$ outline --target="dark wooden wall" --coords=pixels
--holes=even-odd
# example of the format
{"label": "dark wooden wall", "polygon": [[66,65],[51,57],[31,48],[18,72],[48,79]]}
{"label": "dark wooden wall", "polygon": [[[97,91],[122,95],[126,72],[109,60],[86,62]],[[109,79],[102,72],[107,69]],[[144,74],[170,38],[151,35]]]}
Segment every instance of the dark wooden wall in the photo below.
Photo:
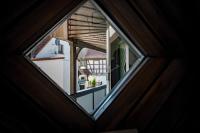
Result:
{"label": "dark wooden wall", "polygon": [[[163,41],[164,40],[165,47],[169,52],[170,62],[161,73],[158,79],[156,79],[154,84],[151,85],[149,90],[144,96],[144,97],[136,107],[130,109],[121,122],[110,125],[106,130],[114,130],[132,128],[137,128],[141,131],[146,132],[160,132],[164,133],[179,132],[191,132],[198,128],[198,113],[197,109],[199,104],[198,87],[198,69],[197,62],[199,62],[198,56],[199,35],[197,18],[199,18],[199,8],[200,4],[196,1],[170,0],[148,0],[148,3],[143,0],[127,0],[131,7],[139,13],[145,22],[149,23],[149,29],[155,29],[155,35]],[[65,132],[75,130],[81,130],[81,126],[76,128],[71,126],[67,127],[61,124],[47,113],[14,84],[10,79],[1,73],[0,78],[0,132],[49,132]],[[1,50],[0,57],[2,67],[6,56],[10,56],[5,49],[10,49],[6,47],[9,40],[4,41],[4,36],[8,37],[13,29],[18,29],[14,26],[33,11],[32,10],[41,4],[45,4],[45,1],[33,0],[7,0],[1,4],[0,21]],[[176,35],[170,35],[167,29],[162,27],[166,27],[166,24],[173,30]],[[180,40],[180,44],[174,44],[173,40],[177,35]],[[176,73],[183,73],[178,76],[176,76]],[[40,20],[29,20],[37,22]],[[5,68],[4,66],[1,70],[3,72]],[[65,120],[70,123],[71,120]],[[187,68],[185,73],[182,72]],[[11,37],[9,41],[13,41]],[[155,17],[157,15],[160,17]],[[100,128],[99,130],[104,130]]]}

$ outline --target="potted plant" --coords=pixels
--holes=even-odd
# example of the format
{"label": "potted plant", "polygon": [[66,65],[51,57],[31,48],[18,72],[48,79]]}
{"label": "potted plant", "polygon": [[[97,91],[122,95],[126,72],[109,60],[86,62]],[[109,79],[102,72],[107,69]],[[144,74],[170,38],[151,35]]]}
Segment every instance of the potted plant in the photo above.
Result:
{"label": "potted plant", "polygon": [[92,87],[95,87],[96,85],[96,78],[93,78],[92,82],[91,80]]}

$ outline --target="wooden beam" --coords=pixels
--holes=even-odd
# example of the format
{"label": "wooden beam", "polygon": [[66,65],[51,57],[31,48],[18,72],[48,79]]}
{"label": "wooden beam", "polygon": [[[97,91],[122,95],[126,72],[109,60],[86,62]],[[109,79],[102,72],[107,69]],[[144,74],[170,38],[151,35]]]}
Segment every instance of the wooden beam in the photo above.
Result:
{"label": "wooden beam", "polygon": [[78,40],[74,41],[76,44],[76,46],[83,48],[88,48],[92,49],[106,53],[106,50],[104,48],[95,46],[89,43],[81,41],[82,40]]}
{"label": "wooden beam", "polygon": [[100,37],[98,36],[102,37],[106,37],[106,35],[104,34],[94,34],[86,35],[82,34],[80,35],[75,35],[77,36],[73,35],[70,35],[69,38],[78,37]]}
{"label": "wooden beam", "polygon": [[102,26],[94,25],[90,25],[78,24],[68,24],[69,28],[71,26],[78,26],[85,27],[89,27],[102,28],[106,28],[106,26]]}
{"label": "wooden beam", "polygon": [[105,33],[101,31],[98,32],[93,32],[81,33],[69,33],[69,37],[71,35],[75,35],[86,34],[90,34],[101,33]]}
{"label": "wooden beam", "polygon": [[101,28],[89,29],[90,28],[86,29],[74,29],[72,28],[68,31],[106,31],[106,28]]}
{"label": "wooden beam", "polygon": [[84,38],[95,39],[99,39],[106,40],[106,37],[104,36],[77,36],[73,38]]}
{"label": "wooden beam", "polygon": [[85,23],[89,24],[88,23],[92,24],[96,24],[105,26],[106,24],[107,23],[102,23],[86,20],[88,21],[83,20],[70,18],[69,21],[73,21],[78,22]]}
{"label": "wooden beam", "polygon": [[83,26],[85,27],[79,26],[72,26],[68,27],[72,30],[75,29],[90,29],[90,30],[94,29],[92,30],[96,29],[100,29],[105,30],[105,28],[99,27],[91,27]]}
{"label": "wooden beam", "polygon": [[91,40],[102,41],[106,41],[106,38],[102,37],[74,37],[74,39],[80,39],[87,40]]}
{"label": "wooden beam", "polygon": [[91,43],[100,43],[105,44],[107,42],[104,40],[99,40],[95,39],[97,40],[91,38],[91,39],[84,38],[86,39],[82,38],[77,38],[80,40],[87,41]]}
{"label": "wooden beam", "polygon": [[97,10],[97,9],[92,7],[86,6],[82,5],[84,6],[81,6],[81,8],[84,8],[92,10],[99,12],[99,10]]}
{"label": "wooden beam", "polygon": [[101,20],[106,21],[106,19],[101,17],[94,16],[90,16],[83,14],[75,13],[71,16],[75,15],[76,16],[80,16],[88,18],[93,18]]}
{"label": "wooden beam", "polygon": [[76,46],[74,42],[72,43],[70,43],[70,65],[71,63],[70,70],[70,95],[73,94],[77,93],[76,92],[76,58],[75,60],[76,54]]}
{"label": "wooden beam", "polygon": [[106,42],[102,44],[102,43],[88,40],[81,40],[81,41],[89,43],[89,44],[97,46],[102,47],[106,46]]}
{"label": "wooden beam", "polygon": [[76,49],[76,58],[77,60],[78,56],[82,49],[81,47],[78,47],[78,49]]}
{"label": "wooden beam", "polygon": [[64,57],[54,57],[52,58],[48,57],[46,58],[31,58],[31,61],[40,61],[53,60],[64,59]]}

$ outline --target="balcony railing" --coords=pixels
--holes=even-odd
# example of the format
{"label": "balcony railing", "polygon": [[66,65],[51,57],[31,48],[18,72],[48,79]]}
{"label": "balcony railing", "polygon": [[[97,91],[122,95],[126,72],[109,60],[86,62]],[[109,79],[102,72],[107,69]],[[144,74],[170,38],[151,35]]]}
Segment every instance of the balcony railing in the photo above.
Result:
{"label": "balcony railing", "polygon": [[72,95],[77,102],[88,112],[91,113],[96,109],[103,100],[105,98],[106,94],[106,87],[108,86],[104,85],[102,85],[100,86],[91,88],[78,91],[77,93]]}

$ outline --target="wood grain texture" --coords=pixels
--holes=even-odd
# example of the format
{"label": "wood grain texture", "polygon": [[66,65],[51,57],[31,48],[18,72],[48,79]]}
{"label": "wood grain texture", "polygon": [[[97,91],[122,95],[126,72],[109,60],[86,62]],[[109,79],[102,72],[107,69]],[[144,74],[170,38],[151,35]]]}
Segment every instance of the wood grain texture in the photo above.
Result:
{"label": "wood grain texture", "polygon": [[4,34],[4,38],[8,45],[4,45],[5,47],[4,49],[9,53],[13,52],[14,50],[16,53],[16,49],[18,49],[18,52],[23,52],[24,48],[25,48],[29,46],[33,43],[40,37],[43,35],[57,23],[65,16],[68,14],[69,15],[71,11],[76,9],[84,0],[67,0],[69,1],[61,0],[57,1],[51,0],[49,1],[42,1],[35,7],[26,15],[21,17],[18,21],[12,28],[13,29],[7,29],[7,30]]}
{"label": "wood grain texture", "polygon": [[130,81],[116,99],[111,104],[106,110],[103,114],[96,122],[97,129],[100,130],[106,129],[107,130],[112,130],[117,127],[118,123],[120,123],[124,118],[131,108],[133,108],[138,101],[145,92],[147,89],[153,82],[164,68],[164,67],[166,64],[167,63],[165,59],[160,58],[156,59],[152,58],[154,59],[149,59],[141,68],[136,74]]}
{"label": "wood grain texture", "polygon": [[25,59],[23,56],[19,57],[18,56],[14,56],[7,60],[4,65],[4,70],[3,75],[7,78],[9,79],[17,86],[27,95],[37,103],[40,107],[44,109],[47,114],[49,115],[59,123],[66,129],[80,129],[84,130],[89,131],[93,130],[93,122],[91,118],[84,112],[78,108],[78,106],[71,101],[67,96],[45,77],[38,71],[27,61]]}
{"label": "wood grain texture", "polygon": [[151,56],[160,56],[165,54],[162,47],[161,47],[160,43],[152,33],[147,27],[147,26],[141,19],[137,13],[131,6],[131,4],[126,1],[122,0],[108,0],[110,1],[104,0],[99,0],[97,1],[104,10],[105,8],[105,11],[116,23],[125,33],[134,43],[135,41],[136,46],[140,48],[144,55]]}
{"label": "wood grain texture", "polygon": [[[138,128],[142,130],[147,127],[158,112],[180,80],[184,71],[184,66],[179,59],[171,59],[177,56],[181,56],[182,50],[181,43],[176,33],[169,24],[168,21],[162,13],[160,7],[152,0],[147,1],[143,0],[96,0],[109,16],[136,45],[149,60],[144,64],[135,76],[131,79],[122,92],[96,121],[92,120],[86,113],[81,110],[60,90],[29,63],[23,56],[24,50],[30,46],[63,18],[67,14],[74,10],[80,4],[86,0],[62,0],[26,1],[22,0],[20,4],[18,0],[13,0],[16,5],[12,5],[12,10],[6,8],[5,13],[9,15],[3,18],[1,23],[2,35],[2,52],[0,53],[2,61],[1,68],[1,76],[13,83],[13,85],[16,91],[23,92],[24,96],[28,97],[27,101],[34,103],[34,108],[38,107],[42,113],[38,117],[43,117],[43,113],[52,120],[66,131],[83,131],[90,132],[130,128]],[[173,60],[169,64],[169,59]],[[29,113],[34,115],[34,111]],[[185,46],[191,42],[189,41]],[[1,83],[5,81],[2,79]]]}
{"label": "wood grain texture", "polygon": [[159,110],[171,94],[173,91],[173,90],[179,83],[182,79],[184,72],[185,68],[183,66],[183,62],[179,59],[174,59],[168,66],[160,76],[155,82],[149,90],[145,95],[144,97],[127,117],[127,120],[125,120],[129,123],[124,123],[128,129],[129,128],[135,126],[135,128],[139,129],[139,131],[146,128],[146,127],[154,117]]}
{"label": "wood grain texture", "polygon": [[160,8],[154,0],[147,0],[149,1],[143,0],[128,0],[128,1],[134,10],[135,8],[141,18],[147,25],[149,29],[150,30],[151,30],[154,35],[160,42],[163,47],[164,47],[167,54],[171,56],[183,54],[184,50],[183,46],[182,45],[183,42],[181,41],[179,36],[177,32],[173,29],[172,24],[171,26],[169,22],[163,13],[161,7]]}

